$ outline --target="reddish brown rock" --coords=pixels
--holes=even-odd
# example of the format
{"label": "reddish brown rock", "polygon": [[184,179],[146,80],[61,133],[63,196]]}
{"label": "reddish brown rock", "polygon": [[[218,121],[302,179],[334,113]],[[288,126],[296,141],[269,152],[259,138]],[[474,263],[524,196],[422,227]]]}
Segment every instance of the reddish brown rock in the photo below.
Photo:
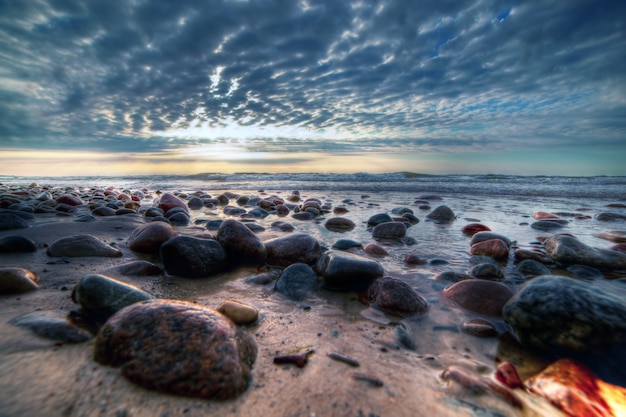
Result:
{"label": "reddish brown rock", "polygon": [[554,214],[540,211],[539,212],[535,212],[532,217],[536,220],[558,219],[560,219],[560,217]]}
{"label": "reddish brown rock", "polygon": [[472,245],[469,250],[470,254],[478,256],[488,256],[493,258],[497,260],[506,260],[509,255],[509,246],[503,241],[499,239],[492,239],[480,242],[479,242]]}
{"label": "reddish brown rock", "polygon": [[472,223],[465,225],[462,229],[462,233],[469,236],[473,236],[475,234],[479,232],[487,231],[491,231],[491,230],[488,226],[478,223]]}
{"label": "reddish brown rock", "polygon": [[425,314],[428,309],[428,302],[421,296],[409,285],[405,282],[391,277],[383,277],[373,282],[361,298],[362,301],[381,311],[404,317],[416,316]]}
{"label": "reddish brown rock", "polygon": [[166,213],[171,209],[176,207],[181,209],[186,213],[190,213],[187,204],[181,199],[169,193],[163,193],[158,201],[157,207],[161,209]]}
{"label": "reddish brown rock", "polygon": [[36,290],[38,287],[37,281],[38,281],[36,274],[24,268],[7,267],[3,268],[0,268],[0,294],[18,294]]}
{"label": "reddish brown rock", "polygon": [[157,253],[164,242],[178,235],[178,231],[174,227],[167,223],[163,222],[150,222],[139,227],[134,230],[129,237],[129,248],[134,251],[144,253]]}
{"label": "reddish brown rock", "polygon": [[72,206],[78,206],[83,204],[83,201],[78,197],[71,194],[63,194],[56,198],[57,203],[62,204],[66,204]]}
{"label": "reddish brown rock", "polygon": [[355,228],[355,223],[349,219],[342,217],[334,217],[326,220],[325,226],[328,230],[338,232],[344,232],[352,230]]}
{"label": "reddish brown rock", "polygon": [[513,295],[513,291],[506,285],[498,282],[479,279],[468,279],[456,283],[444,289],[443,294],[448,300],[461,307],[474,312],[490,316],[501,316],[503,307],[506,303]]}
{"label": "reddish brown rock", "polygon": [[364,252],[368,254],[368,255],[380,257],[388,256],[389,254],[387,250],[383,247],[378,244],[374,243],[368,243],[364,248]]}
{"label": "reddish brown rock", "polygon": [[257,354],[257,348],[253,339],[234,325],[229,319],[216,311],[189,302],[169,300],[155,300],[135,304],[121,310],[109,319],[99,332],[94,346],[94,358],[97,363],[116,367],[121,366],[122,373],[128,380],[145,388],[172,394],[209,399],[230,399],[242,393],[248,386],[249,376]]}

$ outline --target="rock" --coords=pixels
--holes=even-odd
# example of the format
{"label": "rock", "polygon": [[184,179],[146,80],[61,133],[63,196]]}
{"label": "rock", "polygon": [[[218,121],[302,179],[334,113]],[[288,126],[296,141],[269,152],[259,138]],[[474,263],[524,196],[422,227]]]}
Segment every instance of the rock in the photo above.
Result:
{"label": "rock", "polygon": [[377,225],[382,223],[393,222],[393,219],[388,214],[384,213],[379,213],[381,214],[376,214],[370,217],[367,222],[368,227],[374,227]]}
{"label": "rock", "polygon": [[10,213],[5,211],[0,213],[0,231],[20,229],[28,228],[29,226],[27,222],[21,217],[14,213]]}
{"label": "rock", "polygon": [[373,282],[368,288],[364,298],[367,304],[381,311],[403,317],[410,317],[422,315],[426,313],[428,309],[428,302],[421,296],[409,285],[405,282],[401,280],[389,277],[383,277]]}
{"label": "rock", "polygon": [[79,206],[83,204],[83,200],[78,197],[71,194],[63,194],[56,198],[56,202],[60,204],[66,204],[72,206]]}
{"label": "rock", "polygon": [[245,214],[247,211],[244,209],[239,207],[231,206],[228,206],[224,207],[223,212],[225,215],[236,216],[240,216],[241,214]]}
{"label": "rock", "polygon": [[171,213],[166,213],[166,216],[169,222],[176,225],[181,226],[185,226],[189,224],[190,220],[189,214],[181,211],[177,211],[170,214]]}
{"label": "rock", "polygon": [[218,230],[216,238],[224,249],[230,262],[234,264],[247,265],[257,265],[263,263],[266,258],[266,250],[262,241],[249,229],[242,223],[236,220],[229,219],[223,222]]}
{"label": "rock", "polygon": [[342,215],[348,213],[349,211],[347,208],[343,207],[334,207],[333,210],[333,214],[340,215]]}
{"label": "rock", "polygon": [[266,230],[263,226],[257,223],[247,222],[246,221],[245,226],[254,233],[258,233],[262,232]]}
{"label": "rock", "polygon": [[607,212],[603,212],[605,213],[600,213],[595,216],[596,219],[602,221],[617,221],[626,220],[626,215],[616,214],[618,213]]}
{"label": "rock", "polygon": [[189,278],[200,278],[212,276],[223,271],[227,265],[227,255],[221,244],[214,240],[202,239],[186,236],[177,236],[167,241],[161,245],[160,252],[160,256],[167,274]]}
{"label": "rock", "polygon": [[547,220],[542,220],[531,223],[531,228],[538,230],[547,231],[549,231],[562,228],[564,226],[560,223],[555,221]]}
{"label": "rock", "polygon": [[470,275],[463,273],[455,271],[444,271],[436,276],[434,280],[443,281],[457,282],[465,280],[472,279],[474,278]]}
{"label": "rock", "polygon": [[556,219],[561,219],[558,215],[550,213],[540,211],[538,212],[533,213],[533,218],[537,220]]}
{"label": "rock", "polygon": [[469,223],[471,224],[466,224],[461,230],[461,231],[464,235],[473,236],[477,233],[480,232],[489,232],[492,230],[491,229],[483,224],[477,223]]}
{"label": "rock", "polygon": [[275,266],[286,267],[295,263],[304,263],[310,265],[314,265],[318,260],[321,255],[321,248],[319,242],[313,237],[307,234],[294,234],[269,240],[265,242],[265,246],[267,253],[267,263]]}
{"label": "rock", "polygon": [[293,219],[304,221],[313,220],[316,216],[316,215],[310,212],[300,212],[298,213],[294,213],[292,216]]}
{"label": "rock", "polygon": [[149,276],[158,275],[161,273],[161,269],[157,266],[150,262],[142,260],[136,260],[119,266],[117,269],[121,275],[126,275]]}
{"label": "rock", "polygon": [[504,316],[522,343],[542,350],[564,350],[572,352],[591,352],[609,349],[626,340],[626,306],[623,301],[624,292],[610,291],[587,282],[565,277],[546,275],[534,279],[525,284],[504,307]]}
{"label": "rock", "polygon": [[92,339],[92,335],[88,331],[77,326],[69,320],[66,313],[59,311],[39,311],[15,317],[8,322],[15,326],[29,329],[39,336],[58,342],[67,343],[81,343]]}
{"label": "rock", "polygon": [[98,216],[104,217],[111,216],[115,216],[117,211],[110,207],[105,206],[101,206],[92,210],[92,214]]}
{"label": "rock", "polygon": [[122,310],[109,319],[99,332],[94,346],[94,361],[105,365],[122,367],[122,373],[128,380],[145,388],[172,394],[209,399],[229,399],[237,396],[247,388],[249,376],[257,354],[257,348],[254,340],[217,311],[184,301],[156,300],[135,304]]}
{"label": "rock", "polygon": [[487,256],[493,258],[497,260],[504,260],[508,259],[509,255],[509,246],[503,240],[499,239],[491,239],[483,241],[473,244],[470,248],[469,253],[476,256]]}
{"label": "rock", "polygon": [[295,230],[294,226],[288,223],[280,221],[276,221],[271,224],[271,228],[279,230],[285,232],[291,232]]}
{"label": "rock", "polygon": [[161,209],[165,213],[166,213],[173,208],[180,208],[184,213],[189,213],[189,209],[183,200],[169,193],[163,193],[157,203],[157,208]]}
{"label": "rock", "polygon": [[421,258],[418,254],[414,253],[410,253],[403,256],[403,262],[404,262],[409,265],[424,265],[428,263],[427,261]]}
{"label": "rock", "polygon": [[232,300],[225,300],[217,309],[217,311],[223,314],[230,319],[236,324],[243,325],[251,324],[257,321],[259,314],[257,309],[249,305]]}
{"label": "rock", "polygon": [[167,223],[161,222],[151,222],[138,227],[134,230],[129,237],[128,243],[131,250],[142,253],[157,253],[163,243],[172,238],[178,236],[178,232],[174,227]]}
{"label": "rock", "polygon": [[498,282],[479,279],[461,280],[444,289],[443,295],[457,305],[467,310],[484,315],[497,317],[502,315],[502,309],[507,302],[513,295],[513,291],[506,285]]}
{"label": "rock", "polygon": [[339,239],[333,244],[332,249],[341,250],[348,250],[353,248],[357,248],[358,249],[363,248],[363,245],[359,242],[349,239]]}
{"label": "rock", "polygon": [[152,208],[148,208],[145,213],[145,217],[162,217],[164,216],[164,212],[162,209],[155,207],[150,207]]}
{"label": "rock", "polygon": [[439,222],[445,223],[454,221],[456,218],[456,216],[452,210],[448,207],[444,205],[441,205],[436,208],[426,216],[429,219]]}
{"label": "rock", "polygon": [[62,238],[54,242],[48,247],[47,252],[48,256],[55,257],[122,257],[122,252],[115,248],[103,242],[94,236],[86,234],[79,234],[72,236]]}
{"label": "rock", "polygon": [[375,226],[372,232],[373,238],[378,239],[398,239],[404,237],[406,234],[406,226],[402,223],[390,221],[390,222],[381,223]]}
{"label": "rock", "polygon": [[80,305],[82,309],[89,313],[98,317],[105,318],[109,317],[117,311],[127,306],[140,301],[148,300],[152,298],[150,294],[134,286],[104,275],[96,274],[86,274],[72,290],[72,300],[76,303]]}
{"label": "rock", "polygon": [[418,224],[420,220],[414,214],[410,213],[404,213],[403,215],[402,213],[401,219],[406,219],[412,225]]}
{"label": "rock", "polygon": [[548,265],[554,264],[554,260],[549,256],[545,252],[541,251],[522,249],[516,249],[514,252],[514,257],[516,261],[522,261],[528,259],[533,260],[539,262],[543,264],[550,264]]}
{"label": "rock", "polygon": [[206,226],[207,229],[210,230],[219,230],[219,228],[223,222],[224,221],[220,219],[218,220],[211,220],[207,221]]}
{"label": "rock", "polygon": [[341,217],[334,217],[326,220],[325,226],[328,230],[336,232],[344,232],[353,230],[355,227],[355,223],[349,219]]}
{"label": "rock", "polygon": [[491,263],[479,263],[471,268],[468,274],[475,278],[493,280],[502,279],[502,273],[498,265]]}
{"label": "rock", "polygon": [[17,235],[8,235],[6,236],[0,237],[0,253],[21,252],[36,252],[37,247],[34,241],[23,236]]}
{"label": "rock", "polygon": [[490,322],[486,320],[480,319],[472,319],[463,322],[461,326],[461,330],[466,333],[472,335],[480,337],[492,337],[498,334],[496,327]]}
{"label": "rock", "polygon": [[362,291],[368,287],[374,280],[383,276],[384,272],[383,267],[376,261],[346,252],[336,251],[329,251],[324,253],[317,263],[316,268],[317,272],[323,277],[323,282],[326,287],[333,290]]}
{"label": "rock", "polygon": [[544,275],[548,275],[551,273],[550,269],[541,263],[535,260],[531,259],[526,259],[517,264],[517,270],[526,277],[532,277]]}
{"label": "rock", "polygon": [[604,278],[603,273],[599,270],[595,268],[583,265],[572,265],[566,268],[566,269],[574,278],[586,280],[591,281],[596,279],[600,279]]}
{"label": "rock", "polygon": [[259,207],[253,209],[248,213],[256,218],[264,218],[268,216],[269,216],[270,213],[263,209]]}
{"label": "rock", "polygon": [[318,276],[309,265],[302,263],[295,263],[284,269],[276,283],[276,291],[295,301],[300,301],[305,299],[314,291],[318,288]]}
{"label": "rock", "polygon": [[557,262],[563,265],[581,264],[604,270],[621,270],[626,269],[626,254],[615,251],[590,247],[573,237],[565,235],[553,235],[544,242],[546,252]]}
{"label": "rock", "polygon": [[389,254],[387,250],[378,244],[376,243],[369,243],[363,248],[364,252],[371,256],[381,257],[388,256]]}
{"label": "rock", "polygon": [[187,206],[192,210],[198,210],[203,208],[204,206],[204,202],[201,198],[197,197],[191,197],[187,203]]}
{"label": "rock", "polygon": [[594,236],[597,237],[617,243],[625,243],[626,241],[626,232],[624,231],[610,231],[606,232],[594,234]]}
{"label": "rock", "polygon": [[23,268],[5,267],[0,269],[0,294],[18,294],[36,290],[38,287],[37,281],[39,281],[35,273]]}
{"label": "rock", "polygon": [[500,234],[495,233],[487,231],[483,232],[479,232],[473,235],[470,241],[470,246],[474,245],[481,242],[494,239],[499,239],[506,243],[510,247],[512,242],[507,237]]}

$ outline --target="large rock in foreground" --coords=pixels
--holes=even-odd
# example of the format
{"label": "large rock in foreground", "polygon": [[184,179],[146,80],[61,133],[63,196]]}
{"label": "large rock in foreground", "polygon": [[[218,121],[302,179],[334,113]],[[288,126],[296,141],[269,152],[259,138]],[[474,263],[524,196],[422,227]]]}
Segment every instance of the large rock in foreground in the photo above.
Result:
{"label": "large rock in foreground", "polygon": [[587,245],[573,237],[565,235],[554,235],[545,240],[545,248],[547,253],[557,262],[563,265],[581,264],[605,270],[626,270],[626,254],[611,250],[595,248]]}
{"label": "large rock in foreground", "polygon": [[544,350],[562,349],[578,352],[590,352],[608,349],[626,340],[626,306],[624,302],[624,291],[621,297],[594,284],[566,277],[546,275],[530,280],[505,306],[503,312],[507,321],[512,327],[522,343]]}
{"label": "large rock in foreground", "polygon": [[373,260],[346,252],[336,251],[327,251],[319,260],[316,266],[317,271],[323,278],[324,286],[330,289],[336,290],[355,291],[363,291],[375,280],[383,276],[384,272],[383,267],[377,262]]}
{"label": "large rock in foreground", "polygon": [[257,347],[252,338],[238,328],[228,319],[217,311],[184,301],[156,300],[138,303],[125,308],[110,318],[100,330],[95,343],[94,358],[99,363],[115,367],[120,366],[123,375],[132,382],[146,388],[172,394],[209,399],[226,399],[235,397],[247,388],[249,376],[257,354]]}

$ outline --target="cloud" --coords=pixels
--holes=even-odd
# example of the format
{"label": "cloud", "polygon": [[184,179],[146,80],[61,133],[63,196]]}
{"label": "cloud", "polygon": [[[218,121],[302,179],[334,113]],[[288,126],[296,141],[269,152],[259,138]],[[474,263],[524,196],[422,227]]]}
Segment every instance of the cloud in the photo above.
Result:
{"label": "cloud", "polygon": [[[247,151],[262,152],[461,151],[579,146],[584,143],[624,149],[626,133],[626,63],[625,2],[614,1],[599,3],[587,0],[526,2],[481,0],[465,4],[453,1],[429,0],[409,5],[400,1],[271,0],[217,1],[179,0],[175,2],[126,0],[60,1],[35,0],[27,2],[0,2],[0,137],[0,148],[107,150],[111,152],[162,152],[226,140],[229,123],[247,127],[251,133],[241,144]],[[185,128],[188,135],[167,134]]]}

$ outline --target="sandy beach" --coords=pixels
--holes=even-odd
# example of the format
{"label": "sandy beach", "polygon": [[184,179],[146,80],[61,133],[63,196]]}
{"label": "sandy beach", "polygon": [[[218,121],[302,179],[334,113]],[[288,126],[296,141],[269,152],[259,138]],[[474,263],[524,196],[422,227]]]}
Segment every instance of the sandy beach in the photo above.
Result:
{"label": "sandy beach", "polygon": [[[296,231],[316,237],[324,250],[340,239],[349,238],[364,244],[379,243],[390,255],[383,257],[372,256],[356,246],[348,251],[381,263],[387,275],[405,279],[428,303],[428,312],[418,317],[397,317],[361,303],[357,292],[320,289],[298,302],[274,290],[275,280],[266,281],[251,279],[263,272],[280,274],[281,268],[250,266],[231,268],[207,278],[175,277],[163,270],[154,276],[123,273],[123,266],[140,259],[164,268],[159,255],[140,253],[129,248],[129,238],[134,230],[150,222],[145,210],[157,204],[158,195],[148,189],[136,214],[97,216],[90,222],[75,221],[105,201],[89,201],[94,190],[75,192],[85,202],[66,214],[58,212],[34,214],[27,228],[0,231],[0,237],[23,236],[35,242],[35,252],[1,252],[0,267],[26,268],[37,276],[38,289],[26,293],[0,295],[0,416],[197,416],[211,414],[226,416],[388,416],[559,415],[559,411],[543,398],[521,389],[514,390],[513,399],[494,390],[473,389],[456,378],[441,377],[449,367],[459,368],[481,380],[497,383],[493,373],[502,361],[514,362],[522,380],[540,372],[552,360],[518,344],[502,317],[489,317],[496,337],[477,337],[461,330],[461,324],[484,316],[453,304],[441,294],[450,283],[435,278],[447,270],[469,269],[469,238],[459,231],[486,213],[471,213],[454,199],[416,203],[415,197],[385,202],[385,197],[350,196],[350,202],[338,195],[319,196],[330,209],[307,221],[272,214],[252,221],[264,228],[255,234],[263,242],[290,234],[270,226],[278,220],[292,224]],[[185,300],[214,309],[228,299],[256,308],[260,317],[253,323],[240,327],[255,340],[258,350],[247,389],[235,398],[222,401],[183,397],[144,389],[123,378],[119,369],[94,362],[94,337],[83,343],[64,343],[35,335],[31,330],[8,323],[15,318],[33,312],[60,311],[62,316],[82,310],[72,299],[72,290],[86,274],[101,274],[137,287],[160,299]],[[390,213],[398,205],[410,207],[420,221],[406,230],[418,243],[397,240],[377,241],[367,229],[367,218],[376,213]],[[121,252],[121,257],[52,257],[47,251],[56,240],[88,233]],[[216,236],[200,219],[241,219],[224,214],[224,206],[216,205],[190,211],[190,224],[174,226],[180,235],[204,239]],[[454,221],[443,226],[426,218],[435,207],[445,203],[457,214]],[[302,353],[311,350],[305,367],[273,363],[276,356]],[[323,224],[331,217],[347,218],[356,224],[352,232],[329,231]],[[596,284],[615,290],[620,288],[620,272],[611,271]],[[583,239],[588,241],[594,230],[586,225],[598,221],[569,219],[572,230],[592,229]],[[14,196],[34,208],[39,187]],[[529,236],[528,242],[519,240],[516,248],[530,246],[530,235],[550,235],[525,227],[519,236]],[[414,233],[439,234],[440,248]],[[356,367],[328,356],[337,353],[359,363]],[[409,253],[422,258],[423,262],[406,262]],[[345,207],[345,213],[334,215],[333,207]],[[605,251],[610,242],[598,241]],[[522,284],[509,284],[514,291]],[[550,266],[554,274],[562,269]],[[180,199],[189,201],[190,193]],[[262,200],[270,195],[260,192]],[[4,196],[12,192],[5,187]]]}

